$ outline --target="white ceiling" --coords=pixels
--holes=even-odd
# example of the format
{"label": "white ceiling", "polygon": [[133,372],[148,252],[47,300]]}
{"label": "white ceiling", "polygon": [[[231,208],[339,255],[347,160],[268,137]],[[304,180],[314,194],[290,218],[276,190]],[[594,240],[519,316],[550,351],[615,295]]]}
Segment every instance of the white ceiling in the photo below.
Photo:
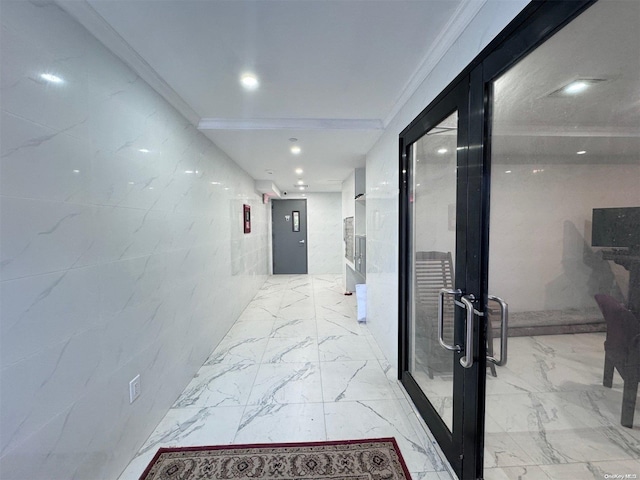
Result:
{"label": "white ceiling", "polygon": [[[497,163],[527,162],[585,164],[640,164],[640,54],[640,1],[600,0],[495,81],[492,150]],[[554,93],[577,79],[597,79],[602,81],[575,95],[559,95]],[[577,155],[577,151],[586,151],[585,155]]]}
{"label": "white ceiling", "polygon": [[[309,186],[307,192],[337,192],[353,168],[364,166],[365,157],[386,126],[486,1],[428,0],[56,0],[64,7],[255,179],[272,181],[283,191],[293,192],[299,177]],[[541,160],[562,157],[562,162],[640,163],[640,57],[637,50],[640,43],[640,1],[601,0],[495,81],[494,152],[503,152],[496,162]],[[548,95],[576,78],[606,79],[581,96],[570,98]],[[257,91],[245,91],[239,84],[239,76],[249,70],[261,79]],[[297,157],[288,151],[295,137],[303,152]],[[576,150],[588,150],[590,154],[576,157]],[[296,167],[305,170],[301,177],[295,173]]]}
{"label": "white ceiling", "polygon": [[[60,4],[135,70],[255,179],[271,180],[282,190],[291,190],[298,177],[293,170],[298,166],[304,170],[302,177],[311,192],[341,191],[341,183],[354,167],[364,166],[364,158],[381,134],[382,130],[479,9],[485,1],[465,2],[458,0],[308,0],[304,1],[254,0],[59,0]],[[239,76],[248,70],[259,76],[260,86],[256,91],[246,91],[239,84]],[[295,157],[289,152],[291,137],[297,138],[303,153]]]}

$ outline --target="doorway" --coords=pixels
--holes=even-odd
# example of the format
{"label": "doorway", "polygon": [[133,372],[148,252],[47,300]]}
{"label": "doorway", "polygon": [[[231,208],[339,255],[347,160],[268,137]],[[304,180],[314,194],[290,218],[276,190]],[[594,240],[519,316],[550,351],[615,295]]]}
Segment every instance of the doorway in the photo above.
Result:
{"label": "doorway", "polygon": [[[601,0],[597,2],[549,2],[532,4],[401,134],[400,277],[400,379],[460,479],[517,478],[525,474],[537,478],[636,478],[640,473],[640,402],[625,370],[605,368],[605,349],[613,328],[595,300],[606,296],[635,328],[640,324],[636,299],[640,293],[633,262],[640,262],[640,223],[634,212],[640,211],[640,56],[639,1]],[[640,351],[640,340],[625,347],[629,351]]]}
{"label": "doorway", "polygon": [[307,233],[307,208],[306,199],[293,199],[291,200],[272,200],[272,237],[273,259],[273,274],[308,274]]}

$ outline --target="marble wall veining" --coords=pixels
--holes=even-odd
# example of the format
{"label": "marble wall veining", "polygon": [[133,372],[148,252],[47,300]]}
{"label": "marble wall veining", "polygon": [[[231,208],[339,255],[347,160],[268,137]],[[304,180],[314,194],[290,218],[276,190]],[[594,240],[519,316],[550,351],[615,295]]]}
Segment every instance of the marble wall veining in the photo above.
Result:
{"label": "marble wall veining", "polygon": [[398,159],[398,135],[529,2],[525,0],[487,0],[451,47],[447,50],[416,91],[388,123],[382,136],[367,155],[366,166],[367,206],[367,321],[370,329],[387,358],[393,365],[397,365],[398,305],[398,194],[399,190]]}
{"label": "marble wall veining", "polygon": [[[109,479],[116,478],[262,284],[268,272],[268,208],[254,191],[253,180],[89,33],[53,3],[2,0],[2,18],[0,257],[0,382],[0,477],[7,480],[68,479]],[[128,382],[140,373],[142,395],[129,405]],[[242,233],[242,204],[252,205],[252,234]],[[59,84],[42,79],[43,72],[61,78]]]}
{"label": "marble wall veining", "polygon": [[342,193],[308,193],[307,197],[308,239],[308,274],[327,274],[340,273],[342,268],[342,255],[343,251],[341,211],[342,207]]}

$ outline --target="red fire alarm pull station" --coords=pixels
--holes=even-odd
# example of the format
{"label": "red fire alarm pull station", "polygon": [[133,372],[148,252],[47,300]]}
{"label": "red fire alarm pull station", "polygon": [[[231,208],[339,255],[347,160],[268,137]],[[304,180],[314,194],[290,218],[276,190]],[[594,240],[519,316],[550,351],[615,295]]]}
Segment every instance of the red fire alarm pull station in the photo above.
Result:
{"label": "red fire alarm pull station", "polygon": [[250,205],[245,204],[244,203],[243,208],[244,233],[246,234],[251,232],[251,222]]}

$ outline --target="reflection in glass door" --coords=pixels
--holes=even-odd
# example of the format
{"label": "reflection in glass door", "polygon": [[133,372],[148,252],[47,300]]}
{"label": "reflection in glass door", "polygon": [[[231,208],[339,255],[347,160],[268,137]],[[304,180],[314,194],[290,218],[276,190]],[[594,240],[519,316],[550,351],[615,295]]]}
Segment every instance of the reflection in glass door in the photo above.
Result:
{"label": "reflection in glass door", "polygon": [[480,297],[478,275],[468,274],[478,269],[473,260],[479,258],[478,229],[467,229],[470,205],[478,205],[477,190],[469,188],[478,180],[470,175],[467,124],[462,119],[468,110],[468,77],[453,85],[442,98],[402,133],[400,233],[400,326],[401,334],[400,369],[402,382],[459,478],[478,478],[481,474],[483,398],[477,394],[483,387],[484,357],[478,357],[477,347],[482,331],[478,328],[477,301]]}
{"label": "reflection in glass door", "polygon": [[409,371],[449,429],[453,431],[453,380],[454,352],[440,345],[439,334],[447,345],[454,345],[454,305],[451,294],[442,303],[442,323],[438,322],[440,289],[454,289],[454,277],[456,210],[457,159],[456,155],[458,114],[454,112],[413,144],[410,189],[410,204],[411,216],[410,243],[413,256],[411,278],[411,293],[413,307],[410,326],[412,342]]}
{"label": "reflection in glass door", "polygon": [[[640,267],[640,1],[600,0],[530,54],[490,83],[492,116],[489,263],[489,290],[510,302],[508,365],[496,368],[496,376],[487,378],[485,478],[514,478],[525,473],[533,478],[570,479],[640,478],[640,403],[637,399],[637,384],[640,367],[640,313],[634,299],[640,295],[640,283],[634,279],[634,269]],[[493,321],[494,337],[499,336],[498,324]]]}

